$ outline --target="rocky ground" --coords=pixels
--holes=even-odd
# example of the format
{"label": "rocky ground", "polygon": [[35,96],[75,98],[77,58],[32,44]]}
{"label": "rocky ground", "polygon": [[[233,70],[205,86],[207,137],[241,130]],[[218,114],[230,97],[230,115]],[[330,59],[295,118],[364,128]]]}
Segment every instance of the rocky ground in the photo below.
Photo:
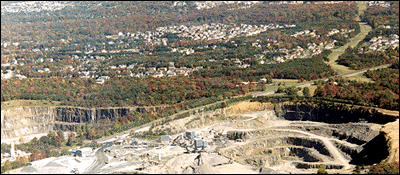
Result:
{"label": "rocky ground", "polygon": [[[381,127],[384,136],[389,140],[388,144],[390,153],[389,161],[398,161],[398,121],[384,126],[372,123],[352,123],[332,124],[310,121],[289,121],[276,116],[270,105],[261,103],[243,102],[229,108],[199,113],[193,116],[173,121],[167,124],[155,127],[153,131],[169,130],[174,136],[187,130],[197,130],[205,133],[202,137],[209,140],[210,146],[202,156],[204,158],[203,162],[209,162],[213,154],[217,153],[229,160],[222,164],[214,165],[200,165],[195,158],[200,155],[198,153],[184,154],[170,159],[153,173],[241,173],[315,173],[320,164],[325,164],[329,173],[352,173],[355,165],[360,164],[365,160],[366,164],[373,162],[377,163],[385,158],[385,140],[381,133]],[[220,133],[222,137],[215,138],[216,133]]]}
{"label": "rocky ground", "polygon": [[399,162],[399,119],[398,119],[394,122],[392,122],[387,124],[382,127],[381,132],[383,132],[387,142],[387,144],[389,151],[389,157],[384,161],[393,162]]}
{"label": "rocky ground", "polygon": [[[286,119],[280,115],[278,108],[271,103],[247,102],[239,102],[224,109],[218,109],[213,111],[199,112],[193,115],[149,128],[144,128],[143,130],[152,129],[153,132],[167,132],[173,139],[189,130],[199,131],[199,138],[209,141],[208,147],[201,152],[187,152],[185,148],[175,144],[165,145],[161,148],[155,147],[140,151],[132,148],[127,149],[120,146],[121,153],[114,153],[108,156],[109,164],[97,171],[100,173],[129,172],[185,174],[210,173],[254,174],[261,173],[302,173],[307,174],[316,172],[319,165],[324,163],[329,173],[352,173],[355,166],[363,164],[368,165],[382,161],[399,161],[398,138],[399,120],[384,125],[367,122],[340,123],[308,121],[302,121],[298,119]],[[151,159],[134,159],[149,152]],[[138,170],[142,166],[146,165],[146,169]],[[144,160],[149,161],[144,164]]]}

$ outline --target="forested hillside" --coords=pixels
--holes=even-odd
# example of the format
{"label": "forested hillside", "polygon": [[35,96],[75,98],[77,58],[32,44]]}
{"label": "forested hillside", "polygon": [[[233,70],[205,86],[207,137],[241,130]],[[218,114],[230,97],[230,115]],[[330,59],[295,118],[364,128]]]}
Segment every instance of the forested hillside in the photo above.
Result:
{"label": "forested hillside", "polygon": [[373,71],[369,71],[365,73],[365,75],[375,81],[370,83],[364,82],[360,82],[343,79],[338,79],[336,84],[332,81],[323,86],[319,85],[315,92],[315,96],[320,97],[326,97],[347,100],[360,102],[368,104],[373,104],[381,108],[389,109],[394,110],[399,110],[399,60],[397,60],[391,67],[387,68],[380,69]]}

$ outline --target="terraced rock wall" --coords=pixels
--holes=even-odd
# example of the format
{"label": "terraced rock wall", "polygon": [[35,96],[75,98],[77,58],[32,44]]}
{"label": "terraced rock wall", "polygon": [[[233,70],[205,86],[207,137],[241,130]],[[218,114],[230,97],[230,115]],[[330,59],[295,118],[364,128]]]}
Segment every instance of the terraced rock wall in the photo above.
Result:
{"label": "terraced rock wall", "polygon": [[331,106],[319,105],[321,106],[305,104],[283,103],[279,104],[275,104],[274,109],[276,116],[289,120],[313,121],[320,122],[336,124],[337,123],[347,123],[354,122],[352,123],[363,122],[368,122],[380,124],[384,124],[395,121],[399,117],[397,116],[383,114],[377,111],[371,110],[351,109],[347,109],[347,107]]}
{"label": "terraced rock wall", "polygon": [[381,126],[379,124],[365,123],[348,123],[344,124],[333,124],[320,126],[300,125],[285,127],[280,128],[287,128],[305,131],[323,136],[335,138],[346,141],[350,143],[356,144],[360,145],[368,142],[378,135],[379,135]]}
{"label": "terraced rock wall", "polygon": [[93,123],[101,122],[102,119],[109,119],[113,121],[132,112],[145,112],[147,113],[160,112],[164,107],[141,107],[119,108],[95,108],[63,107],[18,107],[5,110],[1,110],[1,139],[5,139],[18,137],[38,133],[45,133],[54,130],[73,131],[76,124],[82,124],[86,122]]}
{"label": "terraced rock wall", "polygon": [[315,162],[321,160],[321,156],[325,159],[331,159],[332,155],[321,141],[317,139],[300,136],[286,136],[282,137],[272,137],[256,140],[244,145],[239,146],[222,150],[221,153],[236,160],[237,161],[257,166],[271,166],[275,165],[282,160],[282,158],[290,155],[290,154],[299,156],[305,160],[311,162]]}
{"label": "terraced rock wall", "polygon": [[[276,143],[279,145],[283,145],[280,140],[287,138],[288,149],[290,145],[303,146],[301,147],[311,148],[307,141],[302,140],[303,137],[318,135],[318,137],[323,137],[329,139],[336,148],[340,149],[340,154],[347,159],[351,160],[351,163],[358,164],[372,164],[384,159],[388,156],[388,151],[384,135],[380,131],[381,127],[377,124],[368,123],[359,123],[355,124],[351,123],[347,124],[322,124],[314,125],[311,123],[307,124],[303,123],[299,123],[294,125],[276,127],[267,129],[247,130],[243,131],[237,130],[227,132],[227,138],[230,140],[235,140],[240,139],[251,142],[255,140],[268,138],[270,143]],[[309,164],[297,163],[296,166],[308,168],[311,168],[315,165]],[[320,149],[321,145],[319,147],[317,142],[311,142],[311,145],[317,144],[317,146],[312,148],[316,149]],[[239,156],[249,156],[250,153],[246,154],[235,154]],[[243,149],[252,152],[250,146]],[[251,159],[259,163],[261,162],[255,157]],[[279,136],[277,141],[273,139],[275,136]],[[323,151],[317,150],[323,155]],[[282,157],[286,155],[286,153],[282,153]],[[270,145],[266,144],[267,148]]]}
{"label": "terraced rock wall", "polygon": [[41,132],[47,132],[53,129],[53,125],[52,122],[55,121],[53,110],[49,107],[18,107],[20,108],[15,108],[1,111],[1,139],[13,137],[18,137],[24,135],[36,133]]}

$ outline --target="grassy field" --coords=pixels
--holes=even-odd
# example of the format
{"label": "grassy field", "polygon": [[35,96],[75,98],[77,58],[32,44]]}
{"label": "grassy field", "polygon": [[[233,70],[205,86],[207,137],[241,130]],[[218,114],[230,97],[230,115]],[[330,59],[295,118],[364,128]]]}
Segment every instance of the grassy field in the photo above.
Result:
{"label": "grassy field", "polygon": [[269,97],[276,96],[283,96],[287,94],[285,93],[274,93],[276,94],[268,95]]}
{"label": "grassy field", "polygon": [[[327,57],[330,59],[328,63],[327,64],[332,66],[333,69],[337,71],[339,75],[351,73],[356,71],[357,70],[353,70],[348,67],[341,65],[337,65],[336,61],[340,55],[344,53],[344,50],[350,46],[352,48],[356,47],[359,42],[362,41],[371,29],[371,26],[370,26],[365,23],[360,22],[360,33],[350,39],[350,42],[346,44],[345,45],[333,50],[333,52]],[[358,3],[359,10],[359,14],[362,14],[366,8],[366,4],[362,3]],[[358,21],[360,20],[359,16],[356,16],[356,20]]]}
{"label": "grassy field", "polygon": [[7,109],[24,106],[46,106],[50,107],[53,106],[59,106],[61,102],[57,101],[53,101],[39,100],[13,100],[11,101],[1,102],[1,109]]}
{"label": "grassy field", "polygon": [[356,47],[359,42],[363,40],[368,33],[370,30],[371,32],[371,28],[369,25],[363,24],[360,23],[361,32],[354,37],[350,39],[350,42],[334,50],[328,57],[330,59],[328,63],[327,64],[332,66],[333,69],[337,71],[339,75],[351,73],[356,71],[357,70],[353,70],[348,67],[341,65],[337,64],[336,60],[337,60],[340,55],[344,53],[344,50],[350,46],[352,48]]}
{"label": "grassy field", "polygon": [[310,91],[310,95],[313,96],[315,91],[317,88],[317,86],[316,85],[312,85],[310,86],[309,87]]}
{"label": "grassy field", "polygon": [[348,79],[353,80],[355,80],[359,82],[375,82],[369,78],[368,78],[362,74],[358,74],[358,75],[350,77],[348,77]]}
{"label": "grassy field", "polygon": [[[299,85],[298,80],[288,79],[273,79],[271,80],[275,83],[285,83],[285,85],[286,87],[294,85],[295,86]],[[273,85],[271,86],[267,85],[265,91],[277,90],[279,86],[277,85]]]}
{"label": "grassy field", "polygon": [[268,91],[277,90],[279,86],[276,85],[268,86],[268,84],[265,90],[266,91]]}
{"label": "grassy field", "polygon": [[286,86],[293,86],[291,85],[297,86],[299,84],[298,80],[292,79],[273,79],[271,80],[275,83],[279,83],[279,82],[283,83],[284,81],[285,85]]}
{"label": "grassy field", "polygon": [[358,9],[359,7],[358,14],[355,19],[358,21],[359,21],[361,20],[359,16],[362,15],[367,8],[367,5],[365,1],[358,1],[357,3]]}
{"label": "grassy field", "polygon": [[[317,88],[317,86],[315,85],[310,85],[312,86],[308,86],[308,87],[310,91],[310,95],[313,96],[315,91]],[[302,96],[304,96],[303,91],[303,87],[302,90],[300,90],[297,94],[297,95]]]}

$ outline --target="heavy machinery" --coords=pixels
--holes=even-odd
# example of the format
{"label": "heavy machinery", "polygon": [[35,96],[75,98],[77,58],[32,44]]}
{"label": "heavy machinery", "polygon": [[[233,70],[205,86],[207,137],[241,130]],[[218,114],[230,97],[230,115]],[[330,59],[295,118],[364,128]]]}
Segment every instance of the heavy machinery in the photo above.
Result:
{"label": "heavy machinery", "polygon": [[173,140],[172,145],[177,145],[181,147],[186,149],[188,153],[191,152],[193,153],[198,152],[202,152],[208,146],[208,142],[207,141],[202,139],[196,138],[190,135],[189,136],[180,134],[182,135],[179,135]]}

